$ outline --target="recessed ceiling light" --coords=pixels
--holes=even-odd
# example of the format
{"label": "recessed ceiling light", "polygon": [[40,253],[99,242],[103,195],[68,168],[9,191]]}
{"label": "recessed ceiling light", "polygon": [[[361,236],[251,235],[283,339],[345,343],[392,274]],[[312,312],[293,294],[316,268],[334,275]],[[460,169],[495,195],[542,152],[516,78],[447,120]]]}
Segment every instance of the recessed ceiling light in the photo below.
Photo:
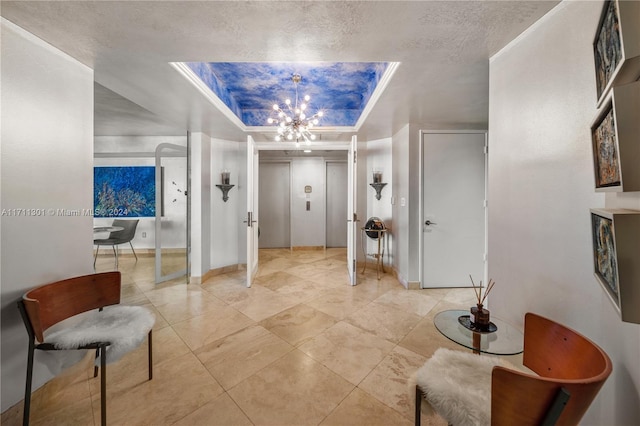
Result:
{"label": "recessed ceiling light", "polygon": [[306,149],[302,152],[306,153],[310,153],[313,151],[310,149]]}

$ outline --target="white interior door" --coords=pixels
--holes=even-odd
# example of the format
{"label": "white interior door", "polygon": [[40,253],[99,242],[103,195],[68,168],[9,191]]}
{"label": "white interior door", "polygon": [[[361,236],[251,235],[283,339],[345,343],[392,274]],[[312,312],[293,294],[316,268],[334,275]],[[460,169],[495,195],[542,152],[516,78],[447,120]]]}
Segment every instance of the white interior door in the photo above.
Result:
{"label": "white interior door", "polygon": [[357,199],[357,137],[353,135],[348,153],[348,186],[347,209],[347,264],[349,275],[350,283],[353,287],[357,282],[356,265],[356,245],[358,228],[357,207],[356,201]]}
{"label": "white interior door", "polygon": [[252,137],[248,135],[247,142],[247,216],[246,220],[247,228],[247,287],[251,287],[252,283],[257,272],[258,262],[258,228],[259,224],[258,213],[258,189],[259,151],[255,148],[255,143]]}
{"label": "white interior door", "polygon": [[477,285],[485,276],[486,209],[485,205],[486,193],[486,163],[485,158],[486,133],[423,133],[423,254],[422,287],[471,287],[470,274]]}

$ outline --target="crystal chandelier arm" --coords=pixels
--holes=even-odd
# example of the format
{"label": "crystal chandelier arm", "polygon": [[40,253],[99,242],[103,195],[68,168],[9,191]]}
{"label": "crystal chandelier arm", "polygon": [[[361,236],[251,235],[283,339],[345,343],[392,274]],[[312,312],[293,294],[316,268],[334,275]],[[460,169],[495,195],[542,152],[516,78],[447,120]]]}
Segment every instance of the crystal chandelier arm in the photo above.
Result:
{"label": "crystal chandelier arm", "polygon": [[294,114],[294,109],[292,107],[291,103],[289,104],[287,104],[288,110],[293,116]]}
{"label": "crystal chandelier arm", "polygon": [[273,110],[278,118],[271,117],[267,120],[271,124],[276,124],[278,134],[275,138],[277,142],[284,138],[290,141],[295,141],[297,145],[300,140],[304,140],[307,144],[316,139],[316,135],[310,132],[310,129],[317,125],[319,120],[323,115],[322,109],[309,117],[305,112],[309,109],[310,96],[306,95],[302,104],[299,99],[299,95],[298,84],[302,78],[298,73],[291,76],[295,86],[295,100],[286,99],[284,103],[285,107],[277,103],[273,105]]}

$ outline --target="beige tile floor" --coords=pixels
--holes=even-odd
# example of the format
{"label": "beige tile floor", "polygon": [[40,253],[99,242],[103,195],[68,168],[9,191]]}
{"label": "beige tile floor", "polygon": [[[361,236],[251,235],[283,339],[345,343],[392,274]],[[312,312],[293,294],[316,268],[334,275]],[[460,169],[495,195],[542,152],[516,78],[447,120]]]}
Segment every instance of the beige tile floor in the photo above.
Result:
{"label": "beige tile floor", "polygon": [[[348,285],[345,250],[299,251],[269,249],[260,251],[259,273],[251,289],[244,286],[244,270],[216,276],[199,285],[187,283],[182,279],[157,285],[153,281],[153,257],[121,258],[120,269],[123,274],[122,303],[148,306],[158,317],[154,329],[154,379],[146,380],[146,344],[107,368],[108,423],[115,425],[411,425],[413,421],[413,403],[406,381],[439,346],[463,350],[444,337],[433,327],[433,315],[441,310],[471,306],[475,295],[471,289],[405,290],[388,272],[379,281],[372,266],[358,276],[359,283],[355,288]],[[99,379],[92,378],[90,356],[33,393],[31,418],[33,425],[98,425],[100,421]],[[20,425],[22,408],[20,403],[2,414],[2,425]],[[97,271],[113,269],[113,259],[106,256],[98,261]],[[445,424],[440,418],[424,418],[423,424]]]}

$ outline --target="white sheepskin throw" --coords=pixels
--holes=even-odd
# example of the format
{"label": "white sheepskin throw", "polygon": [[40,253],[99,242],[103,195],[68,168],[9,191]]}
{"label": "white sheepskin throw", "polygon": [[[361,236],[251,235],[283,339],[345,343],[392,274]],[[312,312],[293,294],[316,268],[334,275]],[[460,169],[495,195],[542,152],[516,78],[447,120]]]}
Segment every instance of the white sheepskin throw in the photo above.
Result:
{"label": "white sheepskin throw", "polygon": [[[115,362],[128,352],[136,348],[144,341],[155,322],[155,315],[149,309],[139,306],[114,305],[106,307],[101,311],[96,310],[85,314],[82,320],[69,327],[55,331],[45,337],[45,341],[53,344],[58,349],[75,349],[83,345],[96,342],[112,342],[106,349],[106,357],[107,363]],[[100,365],[99,359],[96,359],[96,365]]]}
{"label": "white sheepskin throw", "polygon": [[472,353],[440,348],[433,355],[417,372],[410,385],[415,393],[415,384],[419,385],[423,392],[424,400],[421,409],[427,414],[432,414],[432,410],[436,412],[450,424],[457,426],[467,426],[490,425],[491,421],[491,376],[493,367],[497,365],[509,368],[511,365],[497,357],[489,356],[482,356]]}

